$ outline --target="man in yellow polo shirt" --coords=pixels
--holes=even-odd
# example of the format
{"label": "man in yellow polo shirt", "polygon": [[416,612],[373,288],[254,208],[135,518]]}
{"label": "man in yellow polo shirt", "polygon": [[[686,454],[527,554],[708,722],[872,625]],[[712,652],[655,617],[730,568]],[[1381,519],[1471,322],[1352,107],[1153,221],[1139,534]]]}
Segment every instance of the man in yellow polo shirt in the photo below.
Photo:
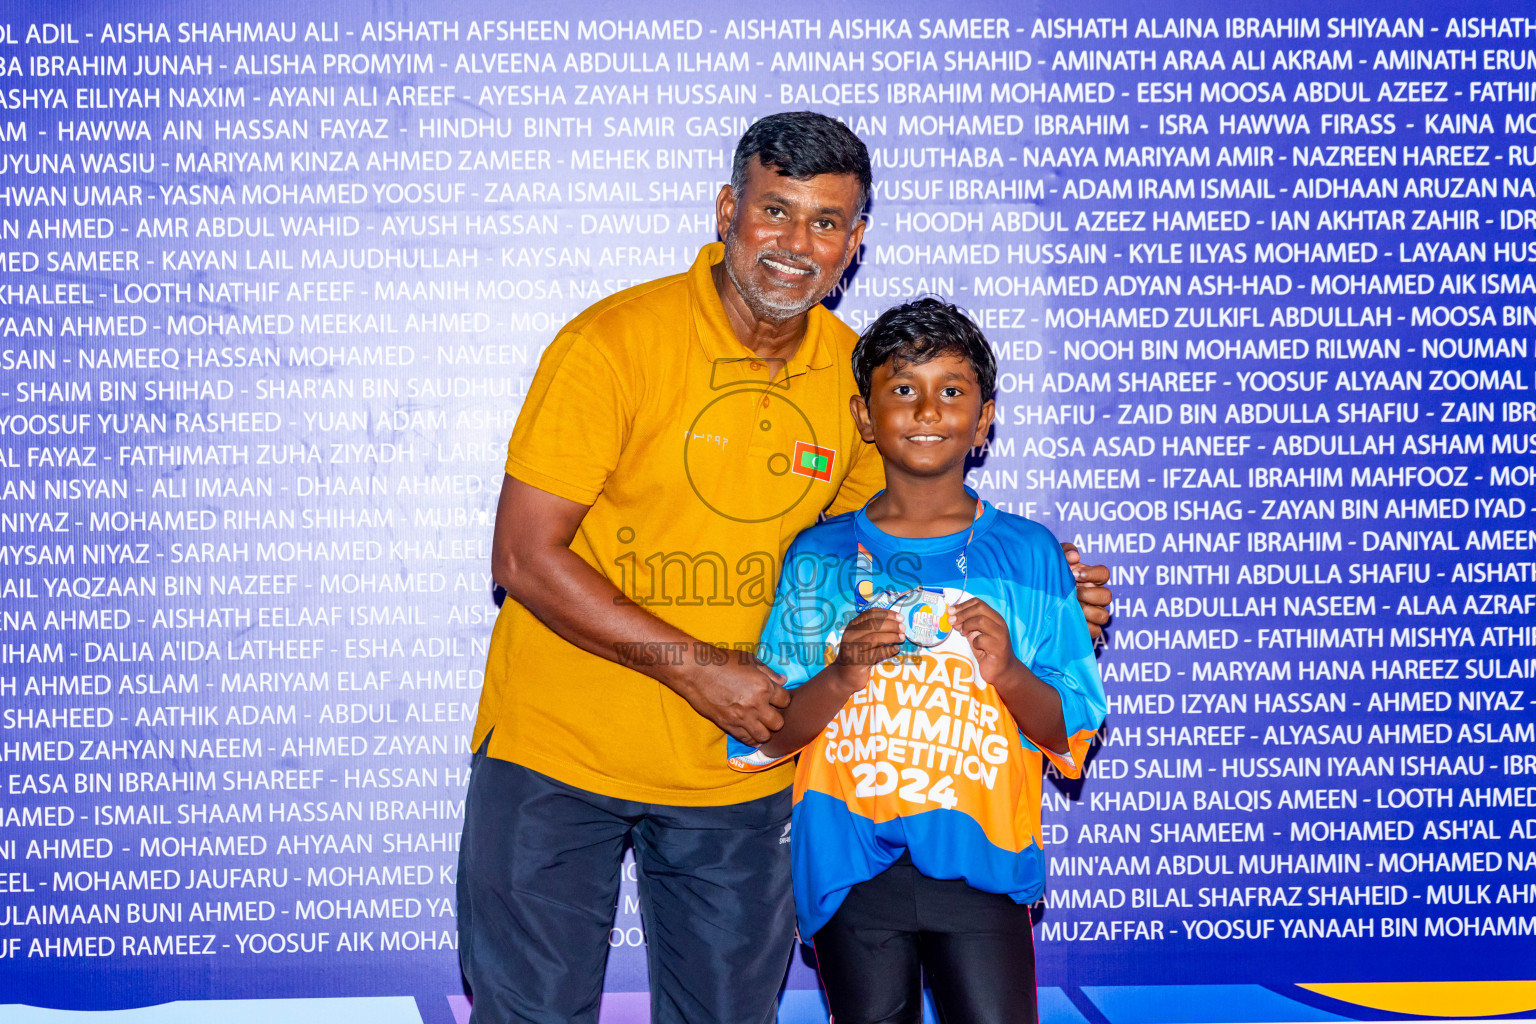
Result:
{"label": "man in yellow polo shirt", "polygon": [[[851,417],[853,332],[820,305],[860,245],[871,178],[867,149],[846,127],[821,115],[801,111],[760,119],[744,135],[716,209],[723,242],[704,246],[690,271],[617,293],[569,322],[546,351],[512,437],[497,517],[492,573],[508,594],[493,635],[478,719],[459,874],[460,957],[472,990],[474,1023],[596,1021],[623,850],[633,844],[647,940],[654,1024],[773,1021],[793,939],[787,848],[792,767],[745,776],[726,768],[725,734],[757,746],[779,728],[788,698],[779,678],[750,655],[769,610],[783,550],[817,515],[857,509],[883,486],[879,454],[860,440]],[[1108,604],[1105,590],[1084,605]]]}

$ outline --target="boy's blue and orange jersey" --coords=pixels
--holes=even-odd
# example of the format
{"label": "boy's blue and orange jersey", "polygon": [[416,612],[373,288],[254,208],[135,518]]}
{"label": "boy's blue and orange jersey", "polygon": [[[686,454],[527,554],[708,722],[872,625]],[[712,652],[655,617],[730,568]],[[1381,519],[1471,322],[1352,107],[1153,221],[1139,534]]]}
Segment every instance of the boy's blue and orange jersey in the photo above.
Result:
{"label": "boy's blue and orange jersey", "polygon": [[[902,652],[872,669],[870,682],[799,755],[794,788],[792,851],[795,896],[802,937],[809,938],[834,914],[851,886],[880,874],[907,850],[919,871],[933,878],[960,878],[977,889],[1008,894],[1022,904],[1040,898],[1046,876],[1040,826],[1043,756],[1075,778],[1106,709],[1102,686],[1070,571],[1056,542],[1042,526],[986,505],[967,546],[968,531],[940,538],[897,538],[881,532],[861,511],[840,516],[802,532],[788,551],[759,651],[765,662],[796,688],[821,671],[854,612],[860,544],[872,555],[874,592],[942,588],[951,606],[972,595],[989,603],[1007,623],[1017,658],[1059,692],[1070,746],[1064,755],[1044,750],[1023,736],[996,691],[981,678],[967,639],[954,632],[935,648],[904,646]],[[730,766],[749,772],[778,762],[733,739],[729,744]]]}

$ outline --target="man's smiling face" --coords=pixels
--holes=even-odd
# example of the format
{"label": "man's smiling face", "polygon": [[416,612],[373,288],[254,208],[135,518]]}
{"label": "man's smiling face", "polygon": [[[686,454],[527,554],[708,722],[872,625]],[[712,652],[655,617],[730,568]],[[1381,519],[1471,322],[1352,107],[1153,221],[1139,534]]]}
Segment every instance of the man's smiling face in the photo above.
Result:
{"label": "man's smiling face", "polygon": [[806,312],[830,292],[862,240],[864,223],[860,216],[861,187],[854,175],[828,174],[801,180],[781,175],[755,157],[748,167],[745,186],[738,197],[728,186],[717,197],[717,213],[725,245],[724,267],[730,279],[757,319],[782,323]]}

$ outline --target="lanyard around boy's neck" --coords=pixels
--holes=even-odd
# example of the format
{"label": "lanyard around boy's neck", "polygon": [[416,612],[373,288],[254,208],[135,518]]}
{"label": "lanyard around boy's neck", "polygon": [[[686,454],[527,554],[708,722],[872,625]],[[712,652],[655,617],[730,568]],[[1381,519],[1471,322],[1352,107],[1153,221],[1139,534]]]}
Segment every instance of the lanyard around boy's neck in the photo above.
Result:
{"label": "lanyard around boy's neck", "polygon": [[[942,589],[931,590],[920,585],[898,593],[882,595],[878,602],[880,606],[896,610],[902,617],[906,638],[922,646],[935,646],[949,635],[948,604]],[[858,542],[855,575],[855,605],[859,613],[877,603],[873,580],[874,558],[862,542]],[[968,583],[968,549],[976,531],[976,527],[985,510],[984,502],[978,497],[972,522],[957,563],[962,570],[961,594],[965,594]]]}

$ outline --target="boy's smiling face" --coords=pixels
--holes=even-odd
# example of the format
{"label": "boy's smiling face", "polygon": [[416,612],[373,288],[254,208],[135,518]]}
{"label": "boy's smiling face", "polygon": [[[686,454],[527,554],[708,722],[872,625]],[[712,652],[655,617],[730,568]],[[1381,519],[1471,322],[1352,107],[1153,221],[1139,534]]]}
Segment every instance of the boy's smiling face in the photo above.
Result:
{"label": "boy's smiling face", "polygon": [[862,438],[876,445],[885,462],[887,475],[900,474],[916,477],[936,477],[961,469],[971,448],[984,443],[992,422],[995,405],[989,396],[982,395],[974,368],[962,355],[946,352],[921,363],[888,361],[872,371],[869,400],[855,395],[850,406]]}

